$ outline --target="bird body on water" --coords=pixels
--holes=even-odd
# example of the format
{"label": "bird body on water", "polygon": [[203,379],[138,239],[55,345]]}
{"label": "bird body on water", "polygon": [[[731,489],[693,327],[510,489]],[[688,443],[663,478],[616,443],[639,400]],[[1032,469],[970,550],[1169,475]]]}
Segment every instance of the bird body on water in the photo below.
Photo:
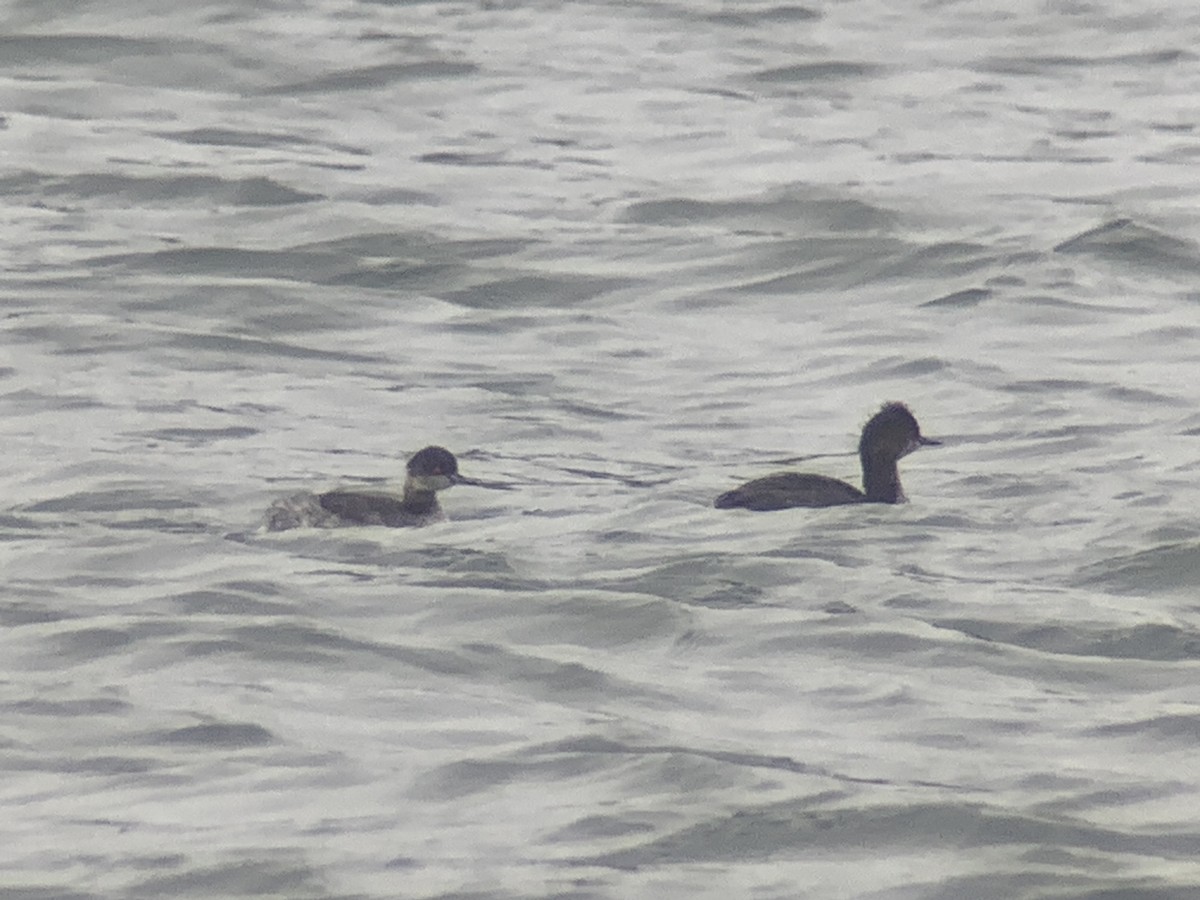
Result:
{"label": "bird body on water", "polygon": [[718,496],[714,504],[718,509],[741,508],[757,511],[767,511],[797,507],[823,507],[864,503],[898,503],[905,499],[899,479],[897,461],[921,446],[936,445],[940,442],[922,436],[916,419],[903,403],[887,403],[865,424],[859,443],[859,456],[863,471],[864,489],[860,490],[844,481],[820,475],[789,472],[776,473],[754,480]]}
{"label": "bird body on water", "polygon": [[271,532],[303,527],[333,527],[363,525],[395,527],[413,527],[431,524],[445,519],[436,496],[437,492],[456,484],[477,484],[458,473],[456,458],[445,448],[429,446],[414,454],[406,465],[407,474],[402,496],[398,497],[386,493],[337,490],[319,494],[303,492],[276,501],[267,512],[267,527]]}

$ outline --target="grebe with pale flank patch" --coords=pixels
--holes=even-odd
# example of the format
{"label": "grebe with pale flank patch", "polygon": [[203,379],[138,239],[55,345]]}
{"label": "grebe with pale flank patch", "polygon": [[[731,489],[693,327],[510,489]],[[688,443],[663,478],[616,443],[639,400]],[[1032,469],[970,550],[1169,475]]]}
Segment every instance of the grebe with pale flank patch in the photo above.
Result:
{"label": "grebe with pale flank patch", "polygon": [[271,532],[301,527],[332,527],[366,525],[409,527],[428,525],[446,519],[436,498],[437,492],[458,484],[481,485],[481,483],[459,475],[455,456],[443,447],[429,446],[410,457],[406,467],[407,474],[401,498],[385,493],[337,490],[319,494],[304,492],[274,501],[267,513],[267,527]]}

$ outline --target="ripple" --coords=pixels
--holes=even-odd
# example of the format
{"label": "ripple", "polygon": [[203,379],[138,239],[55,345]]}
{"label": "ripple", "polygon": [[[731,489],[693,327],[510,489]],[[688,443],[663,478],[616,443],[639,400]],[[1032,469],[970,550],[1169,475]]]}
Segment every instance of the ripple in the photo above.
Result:
{"label": "ripple", "polygon": [[463,77],[480,71],[474,64],[448,61],[432,60],[420,62],[385,64],[340,70],[310,79],[282,83],[267,89],[263,93],[267,95],[289,95],[367,90],[403,82]]}
{"label": "ripple", "polygon": [[1090,565],[1080,570],[1074,582],[1078,585],[1099,588],[1117,593],[1195,592],[1200,586],[1200,544],[1187,542],[1169,544],[1117,557]]}
{"label": "ripple", "polygon": [[1022,625],[1008,622],[973,619],[948,619],[932,622],[937,627],[949,629],[980,640],[1063,655],[1158,661],[1179,661],[1200,659],[1200,631],[1164,624],[1148,624],[1117,628],[1053,625]]}
{"label": "ripple", "polygon": [[1200,246],[1126,218],[1111,221],[1060,243],[1054,248],[1056,252],[1066,254],[1090,254],[1110,261],[1151,268],[1158,272],[1165,270],[1194,275],[1200,271]]}

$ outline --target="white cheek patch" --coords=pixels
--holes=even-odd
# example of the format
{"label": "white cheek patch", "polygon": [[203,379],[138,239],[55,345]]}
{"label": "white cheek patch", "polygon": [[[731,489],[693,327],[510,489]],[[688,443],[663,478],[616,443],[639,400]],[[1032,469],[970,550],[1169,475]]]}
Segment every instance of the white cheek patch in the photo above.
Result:
{"label": "white cheek patch", "polygon": [[423,475],[421,476],[412,476],[412,482],[419,490],[428,491],[438,491],[443,490],[451,486],[454,482],[449,476],[443,475]]}

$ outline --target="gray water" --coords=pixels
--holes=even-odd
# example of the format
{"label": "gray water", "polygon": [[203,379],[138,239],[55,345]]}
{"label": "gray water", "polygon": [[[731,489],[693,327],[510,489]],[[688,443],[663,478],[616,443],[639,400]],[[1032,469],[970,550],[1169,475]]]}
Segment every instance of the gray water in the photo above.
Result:
{"label": "gray water", "polygon": [[[1200,14],[1181,4],[1040,2],[620,3],[116,3],[23,1],[2,6],[0,404],[4,453],[0,515],[0,896],[7,898],[766,898],[1183,900],[1200,896],[1200,612],[1199,205]],[[882,401],[904,400],[942,445],[902,461],[908,505],[755,513],[712,509],[712,498],[740,481],[789,467],[857,480],[857,431]],[[261,516],[276,496],[333,485],[394,485],[409,453],[434,442],[453,449],[464,473],[513,489],[455,488],[443,497],[451,521],[420,530],[367,528],[265,534]]]}

